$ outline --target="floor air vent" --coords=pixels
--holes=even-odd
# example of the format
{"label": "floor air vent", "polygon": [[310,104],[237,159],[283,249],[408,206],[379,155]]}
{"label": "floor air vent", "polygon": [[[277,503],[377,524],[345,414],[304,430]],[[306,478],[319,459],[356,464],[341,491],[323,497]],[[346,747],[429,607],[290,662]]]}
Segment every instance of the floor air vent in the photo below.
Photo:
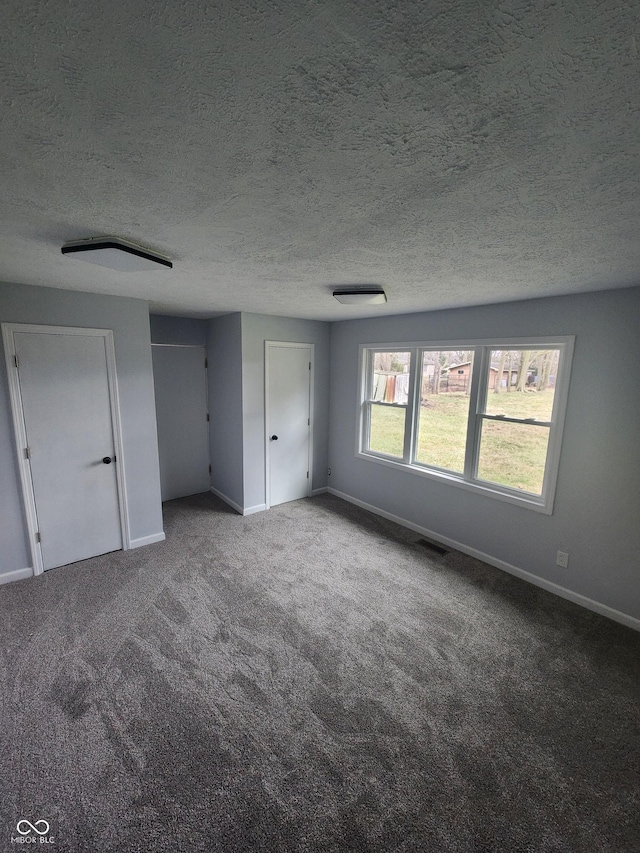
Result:
{"label": "floor air vent", "polygon": [[429,550],[440,555],[444,555],[448,553],[448,550],[440,545],[425,539],[418,539],[416,544]]}

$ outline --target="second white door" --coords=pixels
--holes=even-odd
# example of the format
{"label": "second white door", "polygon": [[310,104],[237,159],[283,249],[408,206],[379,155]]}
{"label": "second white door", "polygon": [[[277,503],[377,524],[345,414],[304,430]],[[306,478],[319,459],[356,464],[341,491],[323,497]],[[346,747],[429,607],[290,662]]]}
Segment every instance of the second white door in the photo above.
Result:
{"label": "second white door", "polygon": [[266,342],[266,416],[267,438],[267,505],[276,505],[310,495],[311,473],[311,400],[313,348],[307,344],[287,344],[279,342]]}

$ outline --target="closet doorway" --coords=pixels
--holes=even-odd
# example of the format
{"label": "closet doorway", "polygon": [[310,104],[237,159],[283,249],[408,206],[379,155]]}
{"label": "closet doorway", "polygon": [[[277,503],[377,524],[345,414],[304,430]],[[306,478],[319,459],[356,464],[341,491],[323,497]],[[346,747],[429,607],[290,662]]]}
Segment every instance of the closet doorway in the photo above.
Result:
{"label": "closet doorway", "polygon": [[152,344],[162,502],[207,491],[210,487],[210,468],[207,378],[206,354],[204,346]]}

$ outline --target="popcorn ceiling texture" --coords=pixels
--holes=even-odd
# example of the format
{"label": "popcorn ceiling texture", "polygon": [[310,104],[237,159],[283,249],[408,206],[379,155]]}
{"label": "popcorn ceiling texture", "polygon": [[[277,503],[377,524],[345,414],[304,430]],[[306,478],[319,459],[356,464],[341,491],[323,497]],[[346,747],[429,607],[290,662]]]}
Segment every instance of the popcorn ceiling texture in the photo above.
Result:
{"label": "popcorn ceiling texture", "polygon": [[[638,5],[627,0],[481,3],[471,0],[423,2],[250,0],[227,2],[81,2],[77,0],[4,0],[0,14],[0,72],[2,176],[0,186],[0,280],[146,297],[155,311],[205,316],[236,310],[326,319],[357,315],[329,297],[333,284],[380,283],[389,293],[389,306],[358,311],[357,316],[484,303],[639,284],[640,248]],[[119,274],[62,257],[58,251],[65,240],[115,233],[170,255],[174,272]]]}

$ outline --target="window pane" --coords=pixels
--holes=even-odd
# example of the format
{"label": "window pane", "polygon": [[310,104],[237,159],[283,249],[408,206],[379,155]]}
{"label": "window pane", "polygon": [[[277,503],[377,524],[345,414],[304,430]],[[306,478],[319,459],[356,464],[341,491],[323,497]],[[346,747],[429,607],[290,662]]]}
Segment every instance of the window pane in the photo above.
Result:
{"label": "window pane", "polygon": [[473,363],[473,353],[461,351],[429,351],[423,353],[421,369],[421,390],[416,461],[422,464],[433,466],[459,473],[464,472],[465,450],[469,404],[469,392]]}
{"label": "window pane", "polygon": [[375,352],[373,360],[373,375],[370,387],[370,399],[377,402],[385,402],[406,405],[408,400],[410,361],[410,352]]}
{"label": "window pane", "polygon": [[373,402],[370,406],[370,430],[369,449],[401,458],[403,457],[405,430],[405,417],[406,409],[402,407],[395,407],[377,405]]}
{"label": "window pane", "polygon": [[535,494],[541,496],[549,436],[549,427],[525,424],[503,423],[483,419],[477,477],[483,480]]}
{"label": "window pane", "polygon": [[521,418],[534,418],[540,421],[551,421],[559,358],[559,349],[538,350],[492,350],[487,388],[486,414],[503,414],[508,417]]}

